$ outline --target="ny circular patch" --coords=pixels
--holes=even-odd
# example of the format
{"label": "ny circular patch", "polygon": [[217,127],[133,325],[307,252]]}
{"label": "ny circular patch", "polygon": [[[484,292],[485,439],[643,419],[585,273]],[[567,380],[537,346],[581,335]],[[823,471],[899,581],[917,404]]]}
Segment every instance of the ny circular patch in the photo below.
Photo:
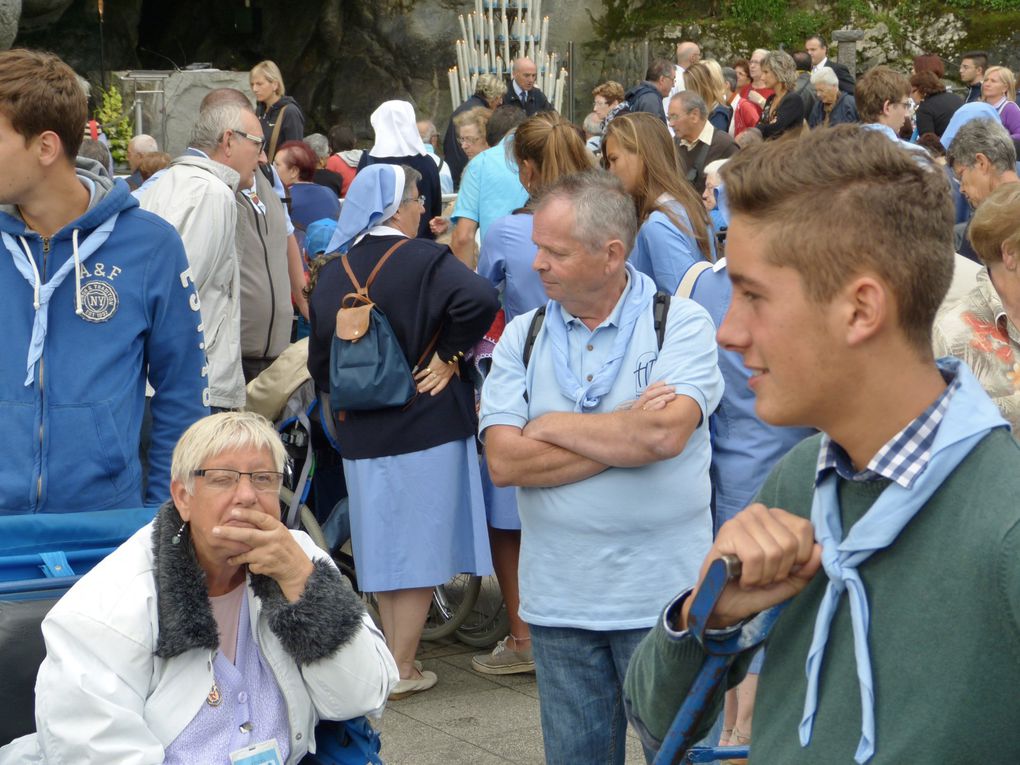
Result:
{"label": "ny circular patch", "polygon": [[108,321],[117,310],[119,303],[119,297],[116,291],[110,284],[100,281],[85,282],[81,287],[82,318],[89,322],[98,323]]}

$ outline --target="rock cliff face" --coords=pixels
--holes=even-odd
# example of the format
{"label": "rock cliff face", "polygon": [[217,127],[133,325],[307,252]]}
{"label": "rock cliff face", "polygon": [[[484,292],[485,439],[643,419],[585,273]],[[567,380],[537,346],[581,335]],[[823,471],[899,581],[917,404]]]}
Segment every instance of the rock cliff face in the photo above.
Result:
{"label": "rock cliff face", "polygon": [[[406,98],[415,103],[420,115],[434,118],[442,129],[451,110],[446,71],[455,61],[453,41],[459,34],[458,15],[474,8],[473,0],[253,0],[250,4],[204,0],[106,0],[104,22],[106,70],[167,69],[205,61],[218,68],[245,71],[265,57],[276,61],[283,71],[288,93],[296,98],[308,115],[310,128],[323,129],[340,120],[352,123],[361,137],[370,138],[369,114],[379,103],[390,98]],[[34,0],[48,14],[35,14],[43,23],[24,24],[13,44],[54,50],[79,71],[99,83],[99,22],[95,0]],[[557,21],[550,37],[563,57],[568,39],[582,41],[592,33],[586,12],[580,4],[546,0],[543,4]],[[0,0],[0,20],[7,5],[21,5],[15,0]]]}
{"label": "rock cliff face", "polygon": [[[350,122],[363,139],[370,140],[369,114],[384,99],[411,99],[422,117],[432,117],[443,130],[451,108],[446,72],[455,61],[453,42],[459,35],[458,15],[473,10],[472,0],[173,0],[105,0],[105,70],[166,69],[204,61],[217,68],[244,72],[261,59],[272,59],[281,66],[289,94],[294,96],[306,112],[309,130],[324,130],[339,120]],[[747,41],[718,34],[711,19],[676,19],[676,24],[649,34],[650,43],[607,43],[598,40],[590,17],[619,2],[580,3],[569,0],[543,0],[543,11],[552,17],[549,45],[565,59],[568,41],[574,41],[577,60],[572,70],[577,122],[591,109],[590,88],[611,76],[628,87],[640,79],[646,55],[669,55],[676,37],[700,39],[707,55],[727,60],[735,53],[746,53]],[[14,44],[53,50],[96,83],[100,81],[98,0],[0,0],[0,48],[10,43],[10,20],[21,14],[21,26]],[[990,47],[994,60],[1012,62],[1020,34],[1015,18],[973,13],[967,20],[920,14],[909,36],[952,60],[962,47]],[[883,60],[898,63],[919,51],[896,48],[883,29],[872,29],[857,63],[863,68]],[[912,19],[897,20],[906,27]]]}

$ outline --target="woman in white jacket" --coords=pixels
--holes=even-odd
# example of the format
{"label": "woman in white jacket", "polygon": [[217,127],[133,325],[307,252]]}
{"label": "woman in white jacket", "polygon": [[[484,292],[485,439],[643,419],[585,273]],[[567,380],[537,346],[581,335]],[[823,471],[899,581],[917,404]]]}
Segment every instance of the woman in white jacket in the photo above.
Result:
{"label": "woman in white jacket", "polygon": [[278,493],[284,456],[280,439],[266,420],[252,413],[219,413],[199,421],[184,433],[173,454],[171,501],[161,508],[152,524],[140,530],[71,589],[42,623],[47,650],[36,684],[37,734],[20,739],[0,752],[0,763],[14,762],[225,763],[251,747],[278,748],[279,763],[297,763],[307,753],[318,719],[349,719],[382,707],[398,673],[382,638],[331,561],[304,533],[290,531],[280,522]]}

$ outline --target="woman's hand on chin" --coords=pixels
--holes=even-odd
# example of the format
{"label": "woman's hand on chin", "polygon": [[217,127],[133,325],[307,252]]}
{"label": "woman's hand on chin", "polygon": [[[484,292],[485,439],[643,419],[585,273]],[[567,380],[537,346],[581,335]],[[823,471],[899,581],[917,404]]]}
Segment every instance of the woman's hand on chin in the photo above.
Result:
{"label": "woman's hand on chin", "polygon": [[313,570],[313,564],[286,527],[280,520],[258,510],[235,508],[231,513],[232,518],[251,524],[251,527],[217,526],[211,531],[216,536],[238,542],[250,547],[249,551],[227,559],[229,564],[235,566],[246,565],[251,573],[269,576],[277,582],[288,601],[295,602],[301,597],[306,583]]}

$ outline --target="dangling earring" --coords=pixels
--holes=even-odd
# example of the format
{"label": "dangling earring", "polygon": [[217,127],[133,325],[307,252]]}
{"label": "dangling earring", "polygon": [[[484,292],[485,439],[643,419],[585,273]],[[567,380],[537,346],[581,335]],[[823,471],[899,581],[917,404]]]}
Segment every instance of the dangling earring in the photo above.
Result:
{"label": "dangling earring", "polygon": [[184,521],[181,526],[176,533],[171,539],[171,543],[174,545],[179,545],[181,541],[183,533],[187,525],[187,521]]}

